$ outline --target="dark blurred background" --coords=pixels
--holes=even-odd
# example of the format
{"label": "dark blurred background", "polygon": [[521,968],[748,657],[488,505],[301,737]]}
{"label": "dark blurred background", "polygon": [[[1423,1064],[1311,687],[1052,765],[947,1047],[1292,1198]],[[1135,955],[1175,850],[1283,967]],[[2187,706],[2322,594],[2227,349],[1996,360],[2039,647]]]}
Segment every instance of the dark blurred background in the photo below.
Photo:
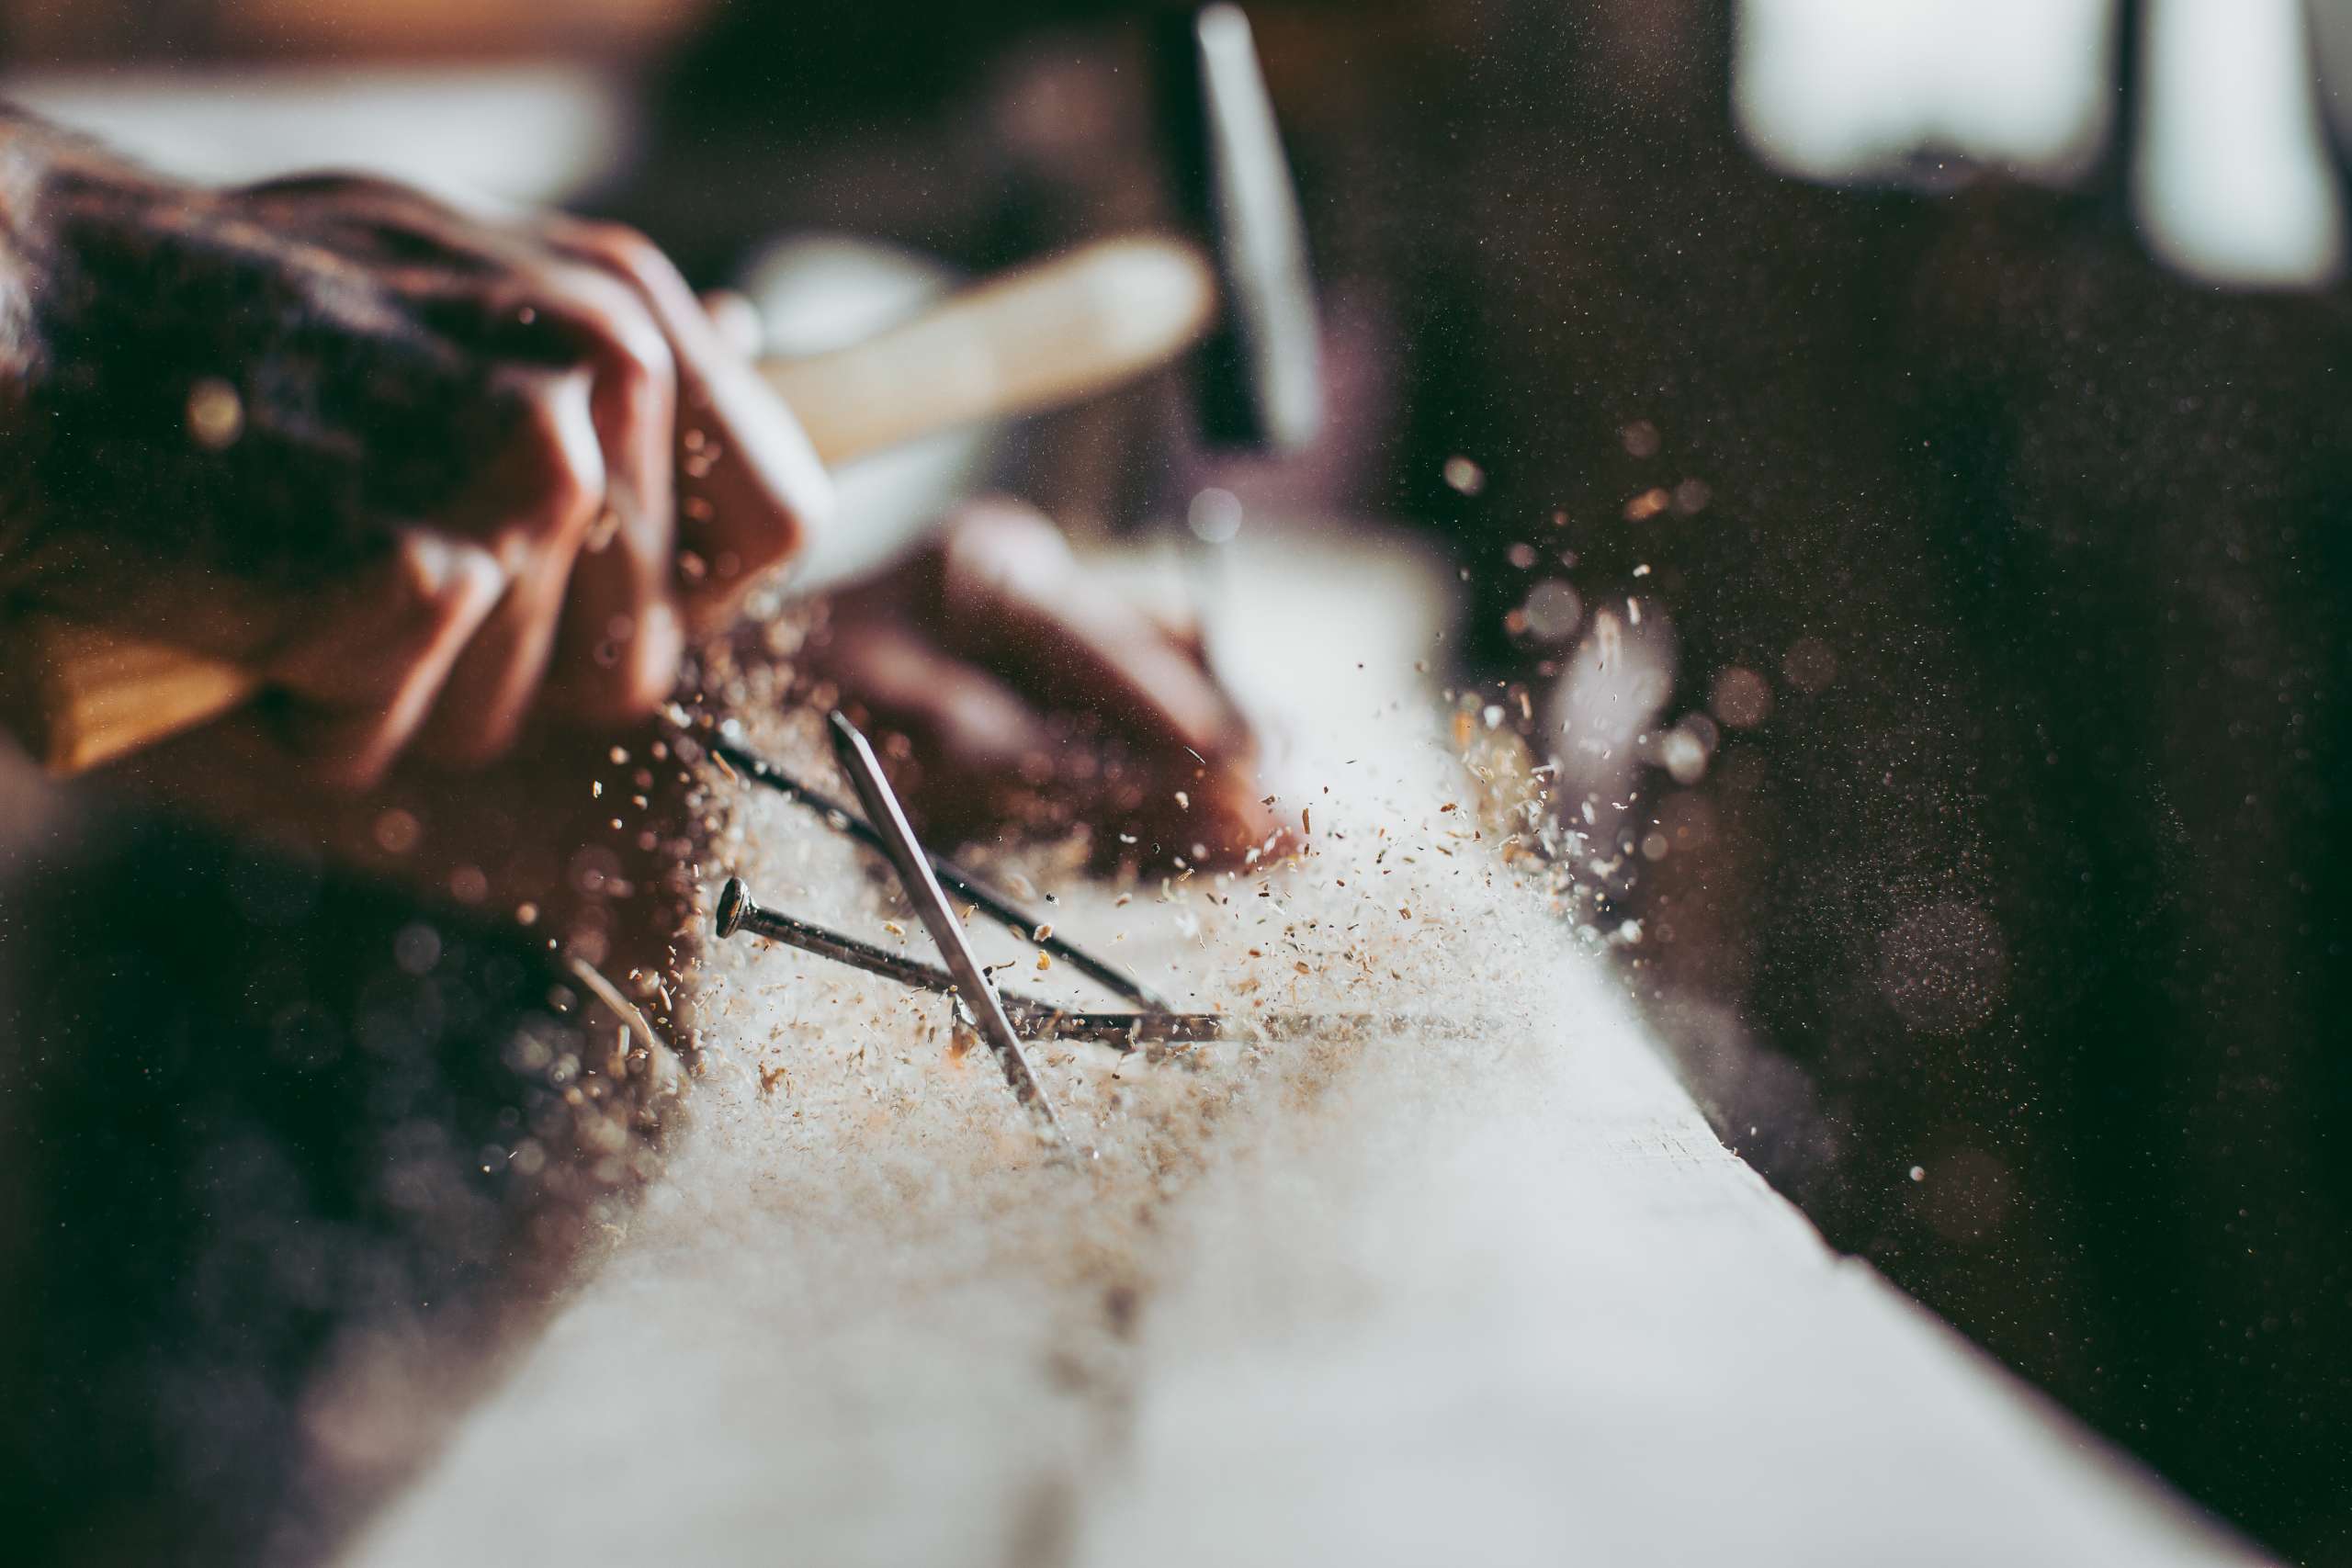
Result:
{"label": "dark blurred background", "polygon": [[[1474,583],[1459,679],[1524,695],[1530,741],[1560,763],[1591,921],[1619,932],[1625,970],[1720,1130],[1824,1229],[2189,1493],[2300,1562],[2352,1562],[2352,1028],[2346,1023],[2352,583],[2343,176],[2332,85],[2352,74],[2352,9],[2323,0],[1273,0],[1250,7],[1308,206],[1340,400],[1324,449],[1288,469],[1216,468],[1174,446],[1163,389],[1145,388],[1029,432],[1014,459],[1021,484],[1081,532],[1175,514],[1212,478],[1260,514],[1406,517],[1450,543]],[[460,191],[598,208],[643,224],[705,282],[743,276],[783,234],[844,234],[973,273],[1152,219],[1165,201],[1140,75],[1145,5],[599,0],[550,9],[511,0],[10,0],[6,92],[188,174],[234,179],[322,161],[365,164]]]}

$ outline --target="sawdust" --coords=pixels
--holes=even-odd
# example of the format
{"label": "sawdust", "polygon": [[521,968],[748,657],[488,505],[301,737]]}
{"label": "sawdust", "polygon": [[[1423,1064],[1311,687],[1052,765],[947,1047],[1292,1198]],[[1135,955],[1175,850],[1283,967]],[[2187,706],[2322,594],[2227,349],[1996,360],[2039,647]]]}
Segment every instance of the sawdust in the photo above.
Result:
{"label": "sawdust", "polygon": [[[1296,631],[1234,665],[1279,674],[1300,744],[1276,762],[1279,795],[1313,816],[1309,845],[1249,874],[1087,888],[1049,854],[1016,866],[1062,933],[1106,943],[1187,1006],[1453,1010],[1477,1028],[1338,1031],[1297,1043],[1235,1045],[1198,1070],[1046,1048],[1037,1065],[1101,1158],[1079,1171],[1047,1163],[984,1052],[956,1053],[943,1005],[777,948],[724,943],[695,980],[702,1049],[686,1136],[609,1263],[357,1557],[371,1568],[458,1562],[930,1563],[1493,1562],[1882,1562],[1928,1538],[1951,1559],[2221,1561],[2091,1493],[2080,1435],[2049,1429],[1818,1241],[1724,1152],[1637,1037],[1615,984],[1574,951],[1608,944],[1606,902],[1576,861],[1626,852],[1542,824],[1548,775],[1509,741],[1501,692],[1445,706],[1408,680],[1399,611],[1328,558],[1236,577],[1278,600],[1318,581],[1318,615],[1244,622]],[[862,856],[783,805],[735,792],[715,817],[703,885],[740,871],[775,905],[867,936],[910,925]],[[814,734],[793,722],[757,739],[821,778]],[[1873,1506],[1846,1507],[1856,1473],[1874,1477]],[[1018,945],[974,925],[997,959]]]}
{"label": "sawdust", "polygon": [[[1311,646],[1260,652],[1236,667],[1281,672],[1283,689],[1257,696],[1276,725],[1272,787],[1306,830],[1238,874],[1178,871],[1113,885],[1080,880],[1080,846],[1036,852],[982,868],[1031,900],[1039,923],[1129,964],[1178,1007],[1252,1018],[1301,1011],[1375,1016],[1304,1038],[1233,1041],[1157,1065],[1093,1045],[1036,1044],[1031,1057],[1087,1162],[1050,1159],[987,1052],[962,1048],[946,1002],[752,937],[707,942],[688,981],[695,1001],[686,1135],[587,1295],[535,1358],[551,1378],[574,1376],[583,1336],[607,1349],[593,1402],[567,1385],[517,1391],[512,1418],[543,1434],[551,1405],[572,1445],[690,1431],[706,1540],[792,1517],[799,1561],[931,1561],[971,1554],[961,1530],[989,1519],[1018,1540],[1068,1513],[1053,1488],[1101,1472],[1126,1446],[1141,1387],[1140,1325],[1196,1269],[1203,1235],[1185,1216],[1189,1196],[1283,1147],[1344,1144],[1367,1061],[1389,1091],[1436,1117],[1467,1088],[1491,1094],[1501,1058],[1563,1037],[1563,998],[1592,994],[1582,970],[1562,986],[1579,896],[1542,797],[1549,780],[1478,702],[1459,717],[1411,671],[1428,642],[1399,635],[1399,605],[1365,592],[1350,635],[1310,621],[1296,632]],[[706,904],[727,875],[741,875],[768,906],[930,959],[930,944],[878,861],[799,808],[712,770],[698,878]],[[818,784],[833,778],[814,713],[762,701],[782,680],[752,669],[730,686],[751,745]],[[1038,973],[1018,940],[976,919],[967,923],[984,964],[1020,964],[1024,988],[1074,1004],[1106,1006],[1066,964]],[[989,1432],[1007,1452],[974,1453],[973,1432]],[[902,1488],[913,1473],[932,1491],[911,1506]],[[500,1441],[496,1414],[472,1447]]]}
{"label": "sawdust", "polygon": [[[1482,1040],[1526,1033],[1537,1004],[1521,979],[1558,950],[1551,867],[1521,852],[1539,783],[1522,766],[1497,779],[1498,744],[1478,748],[1487,781],[1454,769],[1453,792],[1476,795],[1476,812],[1352,767],[1295,803],[1314,829],[1240,873],[1171,872],[1117,887],[1072,880],[1075,849],[999,862],[999,880],[1049,890],[1057,929],[1134,964],[1179,1007],[1249,1019],[1299,1012],[1359,1015],[1385,1005],[1398,1022],[1353,1022],[1306,1039],[1242,1040],[1204,1047],[1187,1061],[1150,1064],[1095,1045],[1040,1044],[1031,1052],[1074,1137],[1095,1154],[1077,1170],[1048,1159],[987,1054],[964,1050],[947,1002],[752,938],[709,945],[695,978],[697,1156],[731,1161],[757,1194],[756,1225],[789,1223],[799,1248],[827,1231],[854,1236],[860,1269],[891,1254],[912,1289],[958,1268],[1034,1279],[1056,1300],[1064,1348],[1080,1361],[1114,1360],[1121,1323],[1158,1280],[1158,1219],[1254,1116],[1305,1114],[1366,1047],[1396,1040],[1416,1017],[1476,1015],[1479,1031],[1419,1031],[1433,1073]],[[705,870],[742,875],[776,907],[931,959],[929,945],[877,861],[791,805],[752,792],[729,792]],[[1076,1005],[1106,1005],[1065,968],[1036,971],[1017,942],[981,920],[968,924],[984,963],[1022,964],[1027,987]],[[826,747],[806,713],[761,724],[752,742],[807,777],[827,776]],[[1444,730],[1419,723],[1429,761],[1445,765]]]}

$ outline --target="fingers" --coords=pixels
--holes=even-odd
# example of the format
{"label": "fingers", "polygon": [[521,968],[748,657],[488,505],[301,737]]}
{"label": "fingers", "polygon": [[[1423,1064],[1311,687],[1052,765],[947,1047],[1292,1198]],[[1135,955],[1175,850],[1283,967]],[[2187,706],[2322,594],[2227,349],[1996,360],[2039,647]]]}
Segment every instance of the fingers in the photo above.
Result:
{"label": "fingers", "polygon": [[303,632],[276,652],[263,668],[267,680],[300,704],[288,721],[288,739],[316,782],[342,790],[371,788],[417,732],[467,645],[502,598],[507,575],[489,551],[460,542],[412,533],[400,540],[383,563],[320,607]]}
{"label": "fingers", "polygon": [[[305,779],[364,786],[412,743],[441,761],[477,763],[511,744],[540,701],[601,729],[650,714],[669,694],[691,623],[724,620],[755,580],[788,561],[831,502],[828,482],[796,421],[751,366],[756,321],[739,301],[706,309],[651,243],[626,229],[571,220],[489,220],[382,180],[335,175],[219,191],[175,217],[206,286],[189,298],[274,300],[252,320],[175,319],[164,392],[251,360],[228,450],[207,440],[151,442],[173,483],[122,488],[201,507],[203,516],[171,530],[187,563],[131,550],[119,562],[61,533],[59,558],[7,563],[50,603],[258,670],[275,696],[261,732],[295,748]],[[140,480],[140,463],[90,457]],[[696,558],[682,581],[681,543]]]}
{"label": "fingers", "polygon": [[[602,727],[644,717],[669,694],[685,645],[687,615],[677,566],[678,479],[684,463],[714,496],[688,498],[718,543],[700,597],[706,610],[729,607],[753,576],[787,558],[801,538],[805,483],[791,465],[806,443],[771,395],[765,409],[726,384],[731,354],[674,273],[649,244],[624,231],[567,224],[574,243],[553,254],[514,255],[485,281],[445,281],[430,289],[435,310],[534,367],[506,375],[508,393],[520,411],[499,455],[444,525],[486,548],[504,575],[504,591],[472,638],[430,672],[442,698],[407,703],[378,727],[320,731],[314,740],[338,774],[374,775],[390,760],[379,750],[421,730],[425,751],[442,762],[475,766],[513,744],[540,693],[569,716]],[[353,209],[463,252],[469,231],[454,216],[362,184],[342,188]],[[709,435],[684,416],[692,406],[716,411]],[[737,431],[751,432],[739,461],[721,461]],[[473,231],[472,250],[489,255],[495,246]]]}
{"label": "fingers", "polygon": [[666,342],[628,288],[586,268],[557,265],[532,280],[533,316],[578,367],[516,371],[503,381],[511,426],[487,470],[441,526],[442,543],[412,538],[401,559],[421,583],[433,549],[465,561],[469,584],[489,583],[486,599],[469,587],[461,622],[424,641],[386,625],[422,592],[415,583],[361,582],[352,608],[321,616],[342,631],[303,643],[272,673],[275,682],[306,699],[286,731],[322,784],[368,788],[413,738],[437,761],[472,767],[512,745],[553,670],[554,696],[571,716],[605,726],[649,715],[669,692],[684,641],[673,568],[675,370]]}
{"label": "fingers", "polygon": [[1053,835],[1080,821],[1091,823],[1096,861],[1106,867],[1125,860],[1158,863],[1179,858],[1207,867],[1238,862],[1275,830],[1276,821],[1260,804],[1257,781],[1246,760],[1204,760],[1184,750],[1148,752],[1117,737],[1082,736],[999,676],[938,647],[903,618],[852,618],[833,628],[821,650],[826,675],[842,685],[882,737],[885,765],[922,829],[950,842],[981,837],[995,828]]}
{"label": "fingers", "polygon": [[1203,664],[1196,644],[1174,640],[1150,617],[1089,581],[1057,531],[1042,515],[1018,502],[999,499],[972,503],[952,523],[941,540],[941,615],[971,630],[975,650],[1046,702],[1091,712],[1111,728],[1150,750],[1188,752],[1204,762],[1250,751],[1250,726]]}
{"label": "fingers", "polygon": [[843,627],[831,637],[825,651],[827,669],[865,711],[906,745],[885,744],[883,761],[923,831],[960,840],[1019,812],[1022,795],[1035,795],[1053,780],[1059,739],[1035,706],[991,675],[886,621]]}
{"label": "fingers", "polygon": [[506,590],[485,624],[460,657],[422,739],[429,754],[447,763],[479,763],[504,750],[514,739],[548,666],[574,561],[605,505],[606,470],[594,408],[594,380],[585,370],[536,377],[526,388],[515,434],[471,501],[473,536],[483,541],[506,572]]}
{"label": "fingers", "polygon": [[831,509],[831,485],[798,423],[739,349],[729,344],[667,257],[642,236],[619,226],[558,218],[548,220],[545,231],[552,244],[627,281],[645,304],[674,354],[678,378],[677,460],[682,502],[681,541],[702,565],[685,582],[684,605],[694,626],[706,628],[724,625],[756,581],[795,558]]}
{"label": "fingers", "polygon": [[933,547],[908,568],[835,598],[828,636],[813,649],[828,675],[873,710],[882,727],[912,739],[922,770],[911,782],[911,803],[941,832],[967,833],[993,821],[1050,830],[1081,818],[1091,823],[1100,859],[1220,864],[1239,861],[1278,829],[1257,783],[1255,732],[1207,669],[1196,637],[1174,633],[1086,573],[1043,516],[1009,502],[967,507]]}
{"label": "fingers", "polygon": [[593,377],[592,418],[604,467],[604,498],[576,557],[555,653],[556,699],[573,716],[601,726],[644,718],[665,698],[673,683],[684,640],[675,566],[674,455],[679,372],[669,344],[626,286],[586,269],[566,267],[542,310],[550,329],[568,333],[588,357]]}
{"label": "fingers", "polygon": [[[514,524],[536,544],[487,635],[499,646],[466,661],[453,683],[453,711],[432,727],[435,750],[453,760],[477,761],[510,741],[522,716],[510,701],[518,690],[526,703],[541,671],[553,669],[548,695],[571,716],[599,725],[642,717],[668,695],[689,629],[725,625],[756,581],[790,561],[831,502],[830,483],[790,412],[752,369],[747,353],[758,328],[747,300],[718,299],[715,320],[659,249],[634,230],[557,216],[511,236],[507,265],[489,284],[460,282],[471,310],[511,341],[536,342],[553,362],[575,355],[592,375],[591,419],[600,457],[604,500],[568,554],[566,526],[578,521],[565,504],[531,508]],[[361,183],[348,186],[350,199],[456,255],[487,254],[482,229],[428,202],[408,201]],[[570,572],[570,591],[553,646],[541,643],[546,599],[537,573]],[[495,504],[466,525],[476,537],[513,527]],[[457,697],[484,703],[475,711],[455,708]]]}
{"label": "fingers", "polygon": [[[378,777],[411,740],[443,762],[479,763],[512,744],[539,698],[598,728],[643,717],[669,694],[690,626],[723,623],[759,578],[789,561],[830,503],[830,487],[797,422],[750,366],[756,320],[740,302],[716,301],[714,319],[657,249],[630,230],[563,219],[525,228],[483,221],[393,185],[347,177],[276,183],[243,192],[247,221],[279,224],[346,259],[478,377],[445,412],[449,442],[481,441],[489,455],[456,502],[431,501],[422,519],[395,510],[383,525],[403,541],[381,573],[358,581],[329,607],[223,592],[190,643],[247,660],[269,653],[268,680],[294,700],[281,735],[311,758],[322,781],[362,784]],[[437,547],[414,536],[420,524],[443,537]]]}
{"label": "fingers", "polygon": [[[506,574],[492,553],[461,540],[408,529],[396,536],[374,562],[336,584],[300,593],[182,572],[148,571],[129,578],[85,573],[62,579],[43,602],[140,638],[228,659],[249,669],[284,710],[266,723],[252,717],[234,727],[258,742],[273,773],[298,774],[302,788],[354,789],[371,786],[419,729],[461,651],[501,600]],[[208,748],[223,755],[244,753],[232,746]]]}

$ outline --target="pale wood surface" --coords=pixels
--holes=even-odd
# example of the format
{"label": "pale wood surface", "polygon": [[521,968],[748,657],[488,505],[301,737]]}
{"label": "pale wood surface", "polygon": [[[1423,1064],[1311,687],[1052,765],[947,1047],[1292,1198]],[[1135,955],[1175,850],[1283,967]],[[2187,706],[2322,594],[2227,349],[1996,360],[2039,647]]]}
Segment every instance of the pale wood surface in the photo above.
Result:
{"label": "pale wood surface", "polygon": [[[1197,1075],[1048,1061],[1068,1115],[1093,1128],[1103,1160],[1084,1176],[1035,1164],[1003,1085],[922,1032],[935,1011],[798,960],[730,947],[702,983],[719,1067],[698,1086],[699,1125],[634,1227],[444,1456],[353,1554],[370,1568],[451,1562],[1193,1563],[2218,1563],[2255,1560],[1812,1230],[1713,1137],[1643,1037],[1613,978],[1442,808],[1465,784],[1410,668],[1434,633],[1435,595],[1421,568],[1361,534],[1342,546],[1249,546],[1221,637],[1232,668],[1285,718],[1284,798],[1314,803],[1317,852],[1267,877],[1140,889],[1130,905],[1066,888],[1059,918],[1170,978],[1243,1009],[1289,989],[1315,1005],[1422,1006],[1496,1021],[1466,1041],[1399,1032],[1232,1060]],[[871,931],[888,912],[839,847],[762,807],[720,853],[804,913]]]}

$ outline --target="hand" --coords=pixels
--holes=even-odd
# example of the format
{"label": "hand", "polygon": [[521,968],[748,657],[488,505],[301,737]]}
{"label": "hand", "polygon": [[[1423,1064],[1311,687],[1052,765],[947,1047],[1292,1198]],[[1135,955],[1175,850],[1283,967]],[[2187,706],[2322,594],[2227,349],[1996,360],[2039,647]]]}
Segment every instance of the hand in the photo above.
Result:
{"label": "hand", "polygon": [[630,231],[557,217],[486,221],[383,181],[317,177],[219,193],[156,184],[69,148],[45,172],[33,301],[38,352],[17,424],[30,458],[0,534],[0,584],[10,595],[243,661],[270,682],[275,711],[205,736],[201,744],[252,766],[256,746],[292,778],[351,789],[373,785],[413,740],[431,760],[473,765],[503,751],[537,712],[607,728],[645,716],[667,695],[689,630],[723,623],[756,578],[791,558],[829,495],[821,470],[788,412],[713,326],[669,262]]}
{"label": "hand", "polygon": [[1235,864],[1278,829],[1255,773],[1257,739],[1248,720],[1210,673],[1196,633],[1162,625],[1087,572],[1046,518],[1013,502],[992,499],[966,506],[919,552],[878,579],[835,596],[806,654],[815,675],[839,685],[853,716],[874,728],[886,766],[927,834],[946,844],[1005,829],[1046,835],[1088,823],[1096,863]]}

